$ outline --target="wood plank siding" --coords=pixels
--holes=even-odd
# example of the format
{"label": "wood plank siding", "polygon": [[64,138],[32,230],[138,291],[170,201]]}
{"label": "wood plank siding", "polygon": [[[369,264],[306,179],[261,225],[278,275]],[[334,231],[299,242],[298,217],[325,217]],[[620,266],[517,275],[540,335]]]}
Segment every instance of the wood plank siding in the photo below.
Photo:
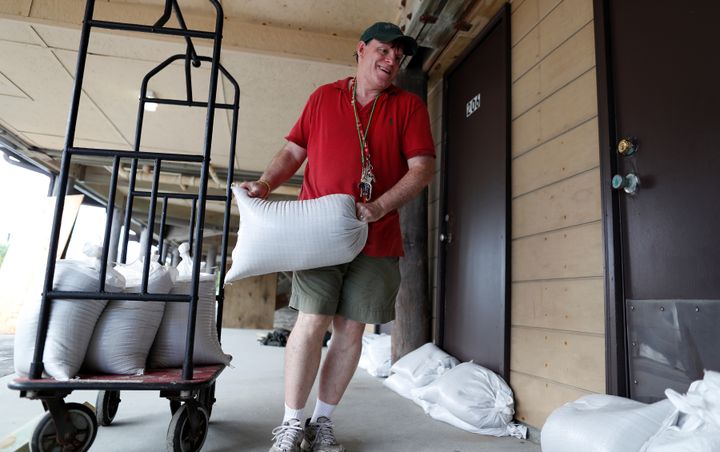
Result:
{"label": "wood plank siding", "polygon": [[[605,391],[604,270],[601,215],[596,79],[592,0],[515,0],[512,4],[512,266],[511,385],[516,395],[516,418],[540,429],[553,409],[585,394]],[[437,254],[440,172],[429,190],[429,243],[432,289],[437,302]],[[439,155],[442,151],[442,80],[431,79],[428,99],[433,133]]]}

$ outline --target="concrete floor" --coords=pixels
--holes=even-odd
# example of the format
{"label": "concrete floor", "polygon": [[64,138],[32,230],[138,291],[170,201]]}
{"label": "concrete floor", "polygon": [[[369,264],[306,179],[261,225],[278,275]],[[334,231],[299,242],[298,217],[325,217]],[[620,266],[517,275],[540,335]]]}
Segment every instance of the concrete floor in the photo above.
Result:
{"label": "concrete floor", "polygon": [[[442,452],[540,452],[540,446],[525,440],[489,437],[469,433],[430,418],[414,403],[399,396],[382,385],[382,380],[372,377],[363,370],[358,369],[343,400],[334,414],[338,439],[352,452]],[[261,346],[256,340],[260,330],[223,330],[223,349],[234,356],[233,367],[225,370],[218,380],[215,406],[203,451],[267,451],[271,441],[271,431],[281,420],[283,412],[282,367],[284,348]],[[165,451],[165,439],[170,418],[168,401],[159,397],[157,392],[129,391],[121,394],[122,401],[113,425],[100,428],[92,449],[105,452]],[[42,414],[42,407],[39,401],[20,399],[17,392],[6,388],[13,376],[0,377],[0,405],[4,414],[0,418],[0,440]],[[76,391],[65,400],[82,402],[89,401],[94,404],[96,392]],[[315,402],[310,402],[307,411],[311,411]],[[314,390],[310,400],[315,398]]]}

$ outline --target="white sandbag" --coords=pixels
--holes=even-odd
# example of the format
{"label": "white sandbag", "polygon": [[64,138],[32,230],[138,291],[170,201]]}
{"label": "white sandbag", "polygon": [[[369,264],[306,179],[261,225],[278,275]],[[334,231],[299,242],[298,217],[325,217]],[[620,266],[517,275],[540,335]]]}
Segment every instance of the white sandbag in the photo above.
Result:
{"label": "white sandbag", "polygon": [[712,371],[706,371],[703,380],[696,381],[691,384],[686,395],[682,395],[668,388],[665,392],[669,400],[676,410],[669,416],[657,434],[648,440],[640,452],[720,452],[720,373]]}
{"label": "white sandbag", "polygon": [[[215,275],[201,273],[199,286],[194,345],[193,363],[199,365],[220,364],[228,364],[232,357],[223,353],[217,336],[216,323]],[[177,302],[166,303],[165,311],[149,355],[148,362],[148,368],[173,368],[182,367],[184,360],[188,324],[189,304]],[[189,254],[189,247],[187,243],[183,243],[179,248],[181,260],[177,268],[178,273],[177,280],[171,294],[191,294],[192,259]]]}
{"label": "white sandbag", "polygon": [[362,349],[358,367],[366,370],[371,375],[375,377],[386,377],[390,374],[391,360],[391,336],[386,334],[367,334],[362,337]]}
{"label": "white sandbag", "polygon": [[478,433],[496,436],[505,436],[509,435],[508,426],[512,420],[514,413],[514,404],[512,391],[502,378],[491,371],[471,362],[460,364],[449,370],[429,385],[411,390],[412,395],[432,405],[438,405],[448,410],[452,415],[476,428]]}
{"label": "white sandbag", "polygon": [[426,344],[407,354],[392,365],[391,372],[400,375],[416,387],[424,386],[436,380],[438,377],[457,365],[459,361],[430,342]]}
{"label": "white sandbag", "polygon": [[354,197],[343,194],[334,194],[310,200],[296,201],[271,201],[249,197],[246,190],[234,184],[232,188],[240,213],[240,224],[236,246],[232,253],[232,265],[225,277],[225,283],[248,277],[282,271],[293,271],[340,264],[352,261],[362,251],[367,239],[368,225],[357,218]]}
{"label": "white sandbag", "polygon": [[405,378],[400,374],[395,373],[391,375],[383,381],[383,385],[388,388],[405,398],[415,401],[417,399],[412,396],[411,390],[415,389],[414,384],[409,380]]}
{"label": "white sandbag", "polygon": [[544,424],[541,434],[541,444],[543,452],[575,452],[581,450],[585,452],[638,452],[645,442],[658,431],[663,421],[674,409],[667,399],[650,405],[617,396],[597,394],[584,396],[553,411]]}
{"label": "white sandbag", "polygon": [[[436,420],[447,423],[453,426],[472,433],[481,434],[489,434],[487,429],[478,428],[462,420],[455,416],[448,410],[442,406],[438,405],[430,404],[425,408],[426,413],[431,417]],[[527,436],[527,427],[520,424],[510,422],[505,430],[499,430],[499,434],[493,436],[511,436],[521,439],[525,439]]]}
{"label": "white sandbag", "polygon": [[[50,314],[43,356],[44,376],[49,376],[59,380],[66,380],[75,377],[82,364],[97,321],[107,303],[107,300],[79,300],[57,299],[51,301]],[[99,259],[101,251],[98,247],[86,247],[85,253],[94,259],[92,262],[73,260],[58,260],[56,263],[53,288],[57,291],[95,292],[99,290],[100,272],[100,263]],[[14,347],[14,364],[17,375],[28,376],[34,352],[42,297],[37,296],[23,306],[17,324]],[[105,289],[108,292],[121,292],[125,284],[124,277],[112,269],[107,269]]]}
{"label": "white sandbag", "polygon": [[[83,369],[93,373],[124,374],[139,375],[143,374],[149,352],[163,317],[166,303],[153,301],[112,300],[108,302],[96,325],[83,365]],[[147,291],[150,294],[168,294],[173,287],[177,270],[164,267],[157,262],[155,255],[149,267]],[[126,281],[125,293],[141,293],[143,262],[139,259],[131,264],[116,266],[116,270],[124,276]]]}

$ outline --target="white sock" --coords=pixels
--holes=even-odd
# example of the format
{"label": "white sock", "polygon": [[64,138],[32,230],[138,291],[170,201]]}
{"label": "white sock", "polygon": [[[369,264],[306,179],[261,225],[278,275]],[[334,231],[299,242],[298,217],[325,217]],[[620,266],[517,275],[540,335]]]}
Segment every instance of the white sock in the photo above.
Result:
{"label": "white sock", "polygon": [[313,414],[311,418],[310,422],[316,422],[319,417],[325,417],[329,419],[337,405],[328,404],[324,402],[319,399],[317,399]]}
{"label": "white sock", "polygon": [[286,403],[285,406],[285,412],[283,422],[284,423],[292,419],[296,419],[301,421],[302,424],[304,407],[299,409],[294,409],[290,408]]}

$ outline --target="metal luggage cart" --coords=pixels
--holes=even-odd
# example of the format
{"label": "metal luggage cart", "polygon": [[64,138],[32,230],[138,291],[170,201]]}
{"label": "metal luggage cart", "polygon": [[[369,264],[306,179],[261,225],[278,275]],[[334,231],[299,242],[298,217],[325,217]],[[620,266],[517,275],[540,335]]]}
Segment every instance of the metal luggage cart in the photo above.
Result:
{"label": "metal luggage cart", "polygon": [[[218,0],[209,0],[215,11],[215,27],[212,32],[188,29],[176,0],[165,0],[163,15],[152,26],[92,19],[96,0],[87,0],[83,23],[65,144],[63,153],[36,340],[29,378],[17,378],[8,385],[19,392],[21,397],[41,400],[47,413],[35,430],[30,445],[32,451],[84,451],[89,449],[95,439],[98,424],[107,426],[113,421],[120,402],[120,391],[133,390],[160,391],[160,396],[169,399],[172,415],[166,443],[170,451],[195,451],[201,448],[207,435],[210,414],[214,403],[215,381],[226,365],[193,366],[193,357],[206,203],[212,201],[224,203],[220,272],[221,282],[217,300],[217,332],[220,339],[224,295],[222,282],[225,272],[232,196],[230,186],[232,182],[239,107],[239,85],[220,63],[223,12]],[[133,300],[145,302],[188,302],[188,321],[183,368],[150,370],[141,376],[115,375],[82,375],[66,382],[43,377],[43,355],[52,302],[57,299]],[[187,52],[169,57],[145,75],[141,86],[133,151],[75,147],[75,136],[90,36],[94,28],[169,35],[184,38]],[[101,263],[99,292],[54,291],[53,285],[60,231],[71,161],[75,155],[109,159],[112,163]],[[194,263],[190,295],[148,293],[148,277],[155,220],[158,200],[163,201],[158,243],[162,252],[168,202],[174,199],[189,200],[192,204],[189,236]],[[149,238],[145,245],[141,294],[105,292],[105,281],[119,171],[123,160],[131,162],[120,262],[125,262],[134,198],[149,198],[147,225]],[[147,102],[207,109],[203,153],[199,155],[141,151],[144,108]],[[207,194],[215,109],[232,110],[230,146],[225,194],[215,196]],[[199,188],[196,194],[158,191],[162,164],[166,162],[193,162],[200,165]],[[184,62],[186,99],[147,98],[149,81],[174,62]],[[199,68],[205,62],[211,67],[207,102],[193,100],[191,73],[193,67]],[[65,403],[64,398],[75,390],[99,390],[96,411],[77,403]],[[140,163],[153,166],[151,191],[136,190],[137,171]],[[234,88],[233,103],[216,103],[218,79],[220,72]],[[212,40],[212,57],[198,56],[191,38]],[[170,28],[165,25],[174,13],[180,28]]]}

